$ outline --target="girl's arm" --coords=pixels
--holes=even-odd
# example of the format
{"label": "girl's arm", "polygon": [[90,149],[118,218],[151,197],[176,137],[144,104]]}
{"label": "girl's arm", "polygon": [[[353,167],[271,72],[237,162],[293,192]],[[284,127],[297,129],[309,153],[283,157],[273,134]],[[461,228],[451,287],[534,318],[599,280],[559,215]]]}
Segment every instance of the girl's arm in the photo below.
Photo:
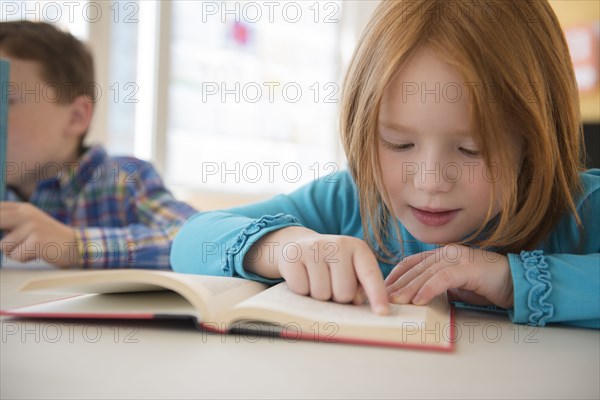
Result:
{"label": "girl's arm", "polygon": [[[301,226],[321,234],[352,235],[360,231],[361,224],[358,209],[358,202],[355,187],[347,172],[340,172],[307,184],[289,195],[279,195],[269,200],[241,207],[219,211],[198,213],[184,224],[173,243],[171,254],[171,263],[174,270],[179,272],[223,276],[236,276],[268,283],[274,283],[282,280],[276,278],[270,279],[244,269],[244,259],[251,247],[267,234],[286,227]],[[284,243],[270,243],[268,251],[278,252],[294,250]]]}
{"label": "girl's arm", "polygon": [[339,173],[309,184],[288,196],[278,196],[268,201],[225,211],[198,214],[185,224],[173,243],[171,261],[174,270],[180,272],[227,276],[237,276],[267,283],[274,283],[284,279],[293,292],[322,300],[331,300],[342,303],[363,303],[365,296],[369,299],[371,309],[377,314],[387,314],[389,309],[381,270],[374,255],[366,243],[359,238],[362,232],[355,189],[347,173]]}
{"label": "girl's arm", "polygon": [[473,304],[493,304],[508,309],[512,322],[543,326],[548,323],[560,323],[585,327],[600,328],[600,219],[597,214],[600,207],[600,170],[592,170],[582,175],[584,192],[579,201],[577,209],[582,225],[578,226],[572,216],[565,217],[555,228],[549,237],[535,251],[524,251],[506,256],[482,250],[452,245],[408,257],[398,264],[385,280],[391,302],[424,304],[440,293],[447,291],[458,300]]}
{"label": "girl's arm", "polygon": [[546,242],[538,250],[509,255],[510,265],[514,289],[514,307],[509,313],[514,322],[538,325],[555,322],[579,326],[600,328],[600,218],[598,214],[600,210],[600,170],[594,169],[581,174],[584,190],[577,207],[582,226],[578,227],[573,217],[564,218],[555,229]]}
{"label": "girl's arm", "polygon": [[572,325],[600,329],[600,253],[580,255],[570,254],[546,254],[541,250],[517,254],[510,254],[509,257],[514,289],[514,308],[508,312],[514,323],[524,323],[543,326],[548,323],[557,322]]}

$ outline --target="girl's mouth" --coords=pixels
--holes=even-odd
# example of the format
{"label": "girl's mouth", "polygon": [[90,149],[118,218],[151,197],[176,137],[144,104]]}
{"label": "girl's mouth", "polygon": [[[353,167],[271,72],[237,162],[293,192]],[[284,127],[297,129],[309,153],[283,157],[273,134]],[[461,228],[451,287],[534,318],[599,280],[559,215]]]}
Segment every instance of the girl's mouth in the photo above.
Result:
{"label": "girl's mouth", "polygon": [[416,208],[411,206],[410,208],[413,214],[418,221],[425,225],[430,226],[441,226],[446,224],[452,221],[460,210],[458,209],[450,210],[446,210],[438,209],[440,210],[426,209],[428,210]]}

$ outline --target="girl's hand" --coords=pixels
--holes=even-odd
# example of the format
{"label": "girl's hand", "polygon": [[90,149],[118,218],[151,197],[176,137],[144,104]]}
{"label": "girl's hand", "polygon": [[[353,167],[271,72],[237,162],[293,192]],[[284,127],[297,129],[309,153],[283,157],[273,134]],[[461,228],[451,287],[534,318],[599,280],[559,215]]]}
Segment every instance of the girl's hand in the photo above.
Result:
{"label": "girl's hand", "polygon": [[245,269],[270,278],[283,277],[292,291],[298,294],[309,296],[322,301],[332,300],[339,303],[362,303],[366,295],[374,312],[378,314],[389,314],[389,305],[382,274],[374,254],[364,241],[354,237],[333,235],[322,235],[303,227],[289,227],[265,235],[255,246],[254,251],[247,254],[244,265]]}
{"label": "girl's hand", "polygon": [[513,287],[508,258],[500,254],[458,245],[449,245],[432,251],[416,254],[408,257],[401,261],[391,272],[385,281],[386,287],[390,302],[403,304],[410,303],[421,305],[429,303],[434,297],[447,291],[451,300],[483,305],[493,304],[505,308],[511,308],[513,304]]}

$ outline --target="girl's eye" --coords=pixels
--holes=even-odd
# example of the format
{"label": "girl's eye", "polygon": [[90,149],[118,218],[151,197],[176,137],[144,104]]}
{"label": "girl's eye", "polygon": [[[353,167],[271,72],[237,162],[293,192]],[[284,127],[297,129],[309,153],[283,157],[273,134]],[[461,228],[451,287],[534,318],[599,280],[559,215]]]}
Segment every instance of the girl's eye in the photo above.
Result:
{"label": "girl's eye", "polygon": [[409,149],[413,147],[414,145],[415,144],[409,143],[404,143],[400,144],[396,143],[392,143],[387,141],[383,141],[384,145],[388,148],[394,151],[404,151]]}
{"label": "girl's eye", "polygon": [[478,157],[482,154],[481,153],[479,150],[475,150],[462,147],[460,147],[459,150],[463,153],[469,156],[474,157]]}

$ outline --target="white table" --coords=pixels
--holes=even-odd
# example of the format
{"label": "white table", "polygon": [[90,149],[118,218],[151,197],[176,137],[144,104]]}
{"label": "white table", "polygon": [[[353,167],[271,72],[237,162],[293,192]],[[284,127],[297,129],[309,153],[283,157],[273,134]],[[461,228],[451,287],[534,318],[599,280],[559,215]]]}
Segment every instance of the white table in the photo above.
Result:
{"label": "white table", "polygon": [[[511,324],[505,316],[457,309],[457,324],[461,333],[454,353],[445,353],[339,344],[296,342],[276,338],[210,334],[198,331],[191,324],[148,322],[101,323],[92,321],[66,322],[62,321],[2,319],[0,395],[2,399],[25,398],[282,398],[521,398],[600,398],[600,331],[553,326],[536,329]],[[52,299],[49,295],[18,293],[17,289],[26,279],[49,272],[1,268],[1,309]]]}

